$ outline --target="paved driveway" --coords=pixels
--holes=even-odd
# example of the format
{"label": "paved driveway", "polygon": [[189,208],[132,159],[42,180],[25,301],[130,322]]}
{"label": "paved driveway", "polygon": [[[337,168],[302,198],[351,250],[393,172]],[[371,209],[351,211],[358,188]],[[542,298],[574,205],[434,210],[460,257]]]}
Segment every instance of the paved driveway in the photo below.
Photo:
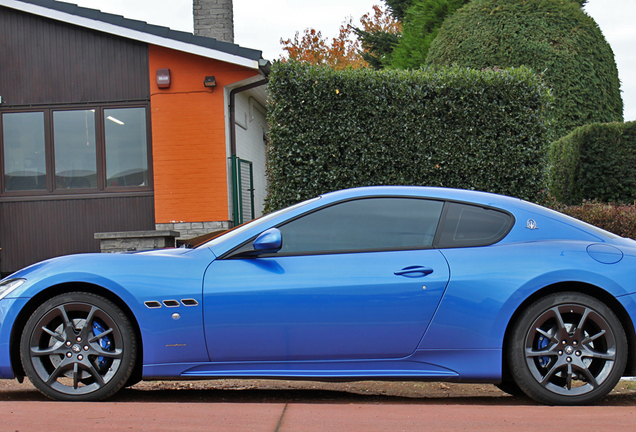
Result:
{"label": "paved driveway", "polygon": [[144,383],[121,392],[109,401],[94,403],[69,403],[48,401],[27,383],[20,385],[4,380],[0,386],[0,431],[38,432],[49,431],[116,431],[305,432],[341,431],[346,432],[414,431],[469,431],[474,432],[565,430],[576,432],[594,432],[610,430],[616,432],[636,430],[636,392],[628,383],[593,407],[555,407],[541,406],[526,398],[506,396],[490,385],[459,385],[435,383],[394,383],[386,388],[380,383],[330,384],[291,382],[225,380],[200,382]]}

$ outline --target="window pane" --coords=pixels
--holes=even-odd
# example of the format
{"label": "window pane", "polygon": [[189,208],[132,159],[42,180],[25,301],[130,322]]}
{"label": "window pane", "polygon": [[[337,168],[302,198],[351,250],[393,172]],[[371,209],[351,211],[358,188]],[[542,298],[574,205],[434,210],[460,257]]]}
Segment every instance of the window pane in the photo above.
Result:
{"label": "window pane", "polygon": [[46,164],[45,149],[44,116],[43,112],[32,112],[30,113],[6,113],[2,115],[3,125],[5,191],[34,190],[46,190]]}
{"label": "window pane", "polygon": [[54,126],[54,145],[56,180],[56,188],[60,189],[75,188],[97,188],[96,153],[95,130],[95,110],[78,110],[76,111],[57,111],[53,112]]}
{"label": "window pane", "polygon": [[104,109],[107,187],[123,186],[142,186],[148,184],[148,164],[146,128],[146,108],[124,108],[120,109]]}
{"label": "window pane", "polygon": [[283,235],[283,246],[280,252],[306,252],[390,250],[431,247],[443,205],[442,202],[419,199],[399,198],[373,198],[349,201],[322,209],[288,223],[280,228]]}
{"label": "window pane", "polygon": [[500,211],[468,205],[452,203],[446,215],[444,224],[440,238],[439,247],[460,247],[483,246],[495,243],[501,240],[508,232],[513,222],[512,217],[508,214]]}

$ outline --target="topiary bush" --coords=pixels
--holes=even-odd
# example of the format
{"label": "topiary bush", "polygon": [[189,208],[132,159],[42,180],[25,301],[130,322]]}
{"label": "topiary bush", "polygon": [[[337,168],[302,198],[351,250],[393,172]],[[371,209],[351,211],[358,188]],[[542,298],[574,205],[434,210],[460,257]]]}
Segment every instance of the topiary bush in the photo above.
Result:
{"label": "topiary bush", "polygon": [[390,184],[443,186],[496,192],[528,199],[536,197],[545,185],[545,156],[550,138],[550,93],[541,80],[527,69],[477,71],[464,68],[442,68],[438,70],[400,71],[376,71],[365,69],[338,71],[295,62],[276,62],[270,75],[268,121],[270,125],[267,167],[269,182],[266,210],[271,211],[326,192],[357,186]]}
{"label": "topiary bush", "polygon": [[549,154],[549,176],[550,192],[557,200],[566,204],[579,204],[585,200],[595,199],[604,202],[634,202],[636,198],[636,122],[617,123],[595,123],[577,128],[571,133],[552,144]]}
{"label": "topiary bush", "polygon": [[562,137],[578,126],[594,122],[608,122],[623,121],[623,104],[620,93],[620,83],[613,53],[594,20],[581,9],[582,0],[473,0],[446,19],[429,49],[426,64],[436,66],[459,65],[478,69],[497,66],[502,68],[526,66],[543,75],[547,83],[552,86],[555,99],[555,126],[557,137]]}

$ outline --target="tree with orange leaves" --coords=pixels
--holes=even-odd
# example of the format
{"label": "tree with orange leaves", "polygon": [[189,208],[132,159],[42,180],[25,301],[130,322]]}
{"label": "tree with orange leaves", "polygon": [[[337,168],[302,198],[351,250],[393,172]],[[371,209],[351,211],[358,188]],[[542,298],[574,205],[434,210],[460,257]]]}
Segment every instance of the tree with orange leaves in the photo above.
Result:
{"label": "tree with orange leaves", "polygon": [[372,13],[365,14],[361,19],[362,28],[355,28],[354,30],[360,42],[361,40],[362,51],[361,55],[364,60],[375,69],[380,69],[389,63],[393,49],[398,42],[402,29],[401,23],[396,19],[395,12],[391,7],[384,10],[375,4]]}
{"label": "tree with orange leaves", "polygon": [[301,39],[298,32],[296,32],[294,38],[284,40],[281,38],[280,42],[284,45],[283,50],[287,52],[287,57],[282,57],[282,61],[293,60],[305,62],[316,65],[327,65],[337,70],[344,69],[350,67],[354,69],[367,66],[366,63],[359,54],[360,47],[359,40],[351,38],[352,28],[351,26],[352,18],[350,17],[342,23],[339,30],[339,35],[330,41],[327,37],[323,38],[322,33],[312,28],[305,29]]}
{"label": "tree with orange leaves", "polygon": [[[305,29],[302,39],[297,31],[294,38],[285,40],[281,38],[280,43],[284,45],[283,50],[287,52],[287,56],[281,56],[281,61],[293,60],[305,62],[316,65],[326,65],[338,70],[349,68],[369,67],[369,63],[363,58],[363,51],[360,40],[351,36],[359,30],[352,26],[353,20],[351,16],[341,23],[338,36],[331,40],[327,37],[323,37],[321,32],[311,28]],[[365,14],[360,20],[364,30],[369,32],[377,30],[388,32],[399,32],[399,23],[392,18],[388,12],[375,5],[372,13]]]}

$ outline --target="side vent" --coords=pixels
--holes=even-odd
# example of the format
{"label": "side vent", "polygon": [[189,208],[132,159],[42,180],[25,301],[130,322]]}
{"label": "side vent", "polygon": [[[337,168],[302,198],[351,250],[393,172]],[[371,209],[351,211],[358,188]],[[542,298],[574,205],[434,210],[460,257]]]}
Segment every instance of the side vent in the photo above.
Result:
{"label": "side vent", "polygon": [[198,306],[198,301],[194,299],[182,299],[181,302],[184,306]]}
{"label": "side vent", "polygon": [[199,302],[194,299],[191,298],[187,299],[182,299],[181,302],[174,300],[165,300],[161,302],[157,301],[145,301],[144,303],[147,308],[152,309],[158,309],[162,307],[162,305],[168,308],[173,308],[178,307],[182,304],[187,307],[199,306]]}

